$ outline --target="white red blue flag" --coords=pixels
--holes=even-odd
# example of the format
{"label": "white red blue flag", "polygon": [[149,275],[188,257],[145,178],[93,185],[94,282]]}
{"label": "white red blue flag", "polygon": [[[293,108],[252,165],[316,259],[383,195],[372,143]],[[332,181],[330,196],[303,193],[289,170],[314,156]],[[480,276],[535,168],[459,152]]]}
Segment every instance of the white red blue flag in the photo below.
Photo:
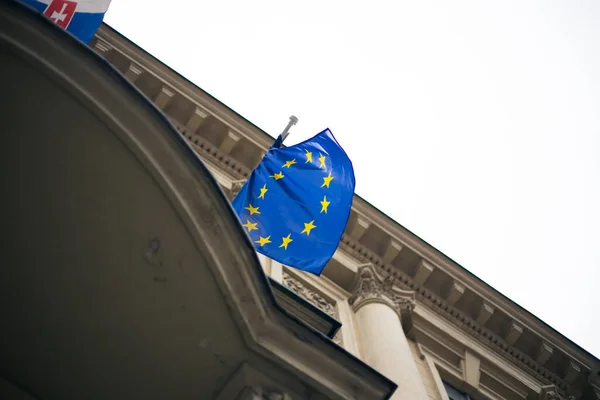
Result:
{"label": "white red blue flag", "polygon": [[59,26],[69,32],[83,42],[89,43],[95,34],[102,22],[104,15],[108,9],[111,0],[21,0],[19,1],[37,10]]}

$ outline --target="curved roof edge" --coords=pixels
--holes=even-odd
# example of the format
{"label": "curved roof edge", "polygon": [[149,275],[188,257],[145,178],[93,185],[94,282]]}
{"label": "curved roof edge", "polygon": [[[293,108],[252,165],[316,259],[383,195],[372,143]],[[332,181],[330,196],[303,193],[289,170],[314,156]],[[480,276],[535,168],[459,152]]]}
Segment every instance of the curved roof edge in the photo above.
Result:
{"label": "curved roof edge", "polygon": [[[330,340],[325,336],[290,314],[278,304],[252,244],[220,186],[192,148],[177,131],[163,113],[142,94],[118,71],[108,62],[92,50],[41,15],[16,1],[0,2],[0,26],[12,50],[45,65],[49,74],[90,106],[99,118],[117,130],[120,137],[151,173],[177,209],[199,247],[212,257],[212,271],[221,289],[238,318],[236,322],[252,350],[264,357],[274,360],[302,376],[312,385],[332,392],[351,393],[356,390],[355,384],[366,385],[364,394],[374,399],[389,398],[396,389],[396,384]],[[119,101],[110,104],[103,101],[107,96]],[[286,362],[291,354],[297,363],[293,365]],[[328,374],[316,370],[317,366],[326,368]],[[197,191],[198,186],[206,190]]]}

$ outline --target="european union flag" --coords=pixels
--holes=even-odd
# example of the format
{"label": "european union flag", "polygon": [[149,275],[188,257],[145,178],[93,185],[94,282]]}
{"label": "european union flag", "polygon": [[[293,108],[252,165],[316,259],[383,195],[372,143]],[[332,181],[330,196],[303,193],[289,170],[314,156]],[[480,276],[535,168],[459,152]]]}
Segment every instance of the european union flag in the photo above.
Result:
{"label": "european union flag", "polygon": [[257,251],[285,265],[319,275],[336,250],[349,217],[355,186],[355,179],[351,161],[335,139],[328,128],[312,138],[294,146],[280,149],[281,137],[277,139],[233,201],[233,206],[255,246]]}

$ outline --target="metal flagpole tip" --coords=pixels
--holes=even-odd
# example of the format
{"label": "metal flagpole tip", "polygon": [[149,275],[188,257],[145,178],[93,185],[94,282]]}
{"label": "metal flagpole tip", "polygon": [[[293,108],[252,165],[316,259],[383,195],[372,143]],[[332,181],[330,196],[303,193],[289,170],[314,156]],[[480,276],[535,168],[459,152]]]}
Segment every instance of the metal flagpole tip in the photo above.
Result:
{"label": "metal flagpole tip", "polygon": [[281,138],[281,143],[288,137],[289,133],[289,129],[293,126],[298,122],[298,118],[296,116],[292,115],[289,117],[289,121],[286,127],[280,136]]}

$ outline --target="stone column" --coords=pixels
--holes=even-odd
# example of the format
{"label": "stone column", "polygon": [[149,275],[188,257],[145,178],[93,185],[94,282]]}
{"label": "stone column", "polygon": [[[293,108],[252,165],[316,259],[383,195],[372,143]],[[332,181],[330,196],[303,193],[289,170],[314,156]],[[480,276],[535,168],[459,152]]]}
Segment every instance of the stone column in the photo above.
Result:
{"label": "stone column", "polygon": [[354,289],[349,301],[354,309],[357,333],[362,359],[368,364],[399,385],[391,400],[428,400],[427,394],[402,326],[402,319],[408,317],[415,305],[414,292],[402,290],[393,286],[393,279],[389,277],[384,279],[372,264],[359,267],[354,283]]}

